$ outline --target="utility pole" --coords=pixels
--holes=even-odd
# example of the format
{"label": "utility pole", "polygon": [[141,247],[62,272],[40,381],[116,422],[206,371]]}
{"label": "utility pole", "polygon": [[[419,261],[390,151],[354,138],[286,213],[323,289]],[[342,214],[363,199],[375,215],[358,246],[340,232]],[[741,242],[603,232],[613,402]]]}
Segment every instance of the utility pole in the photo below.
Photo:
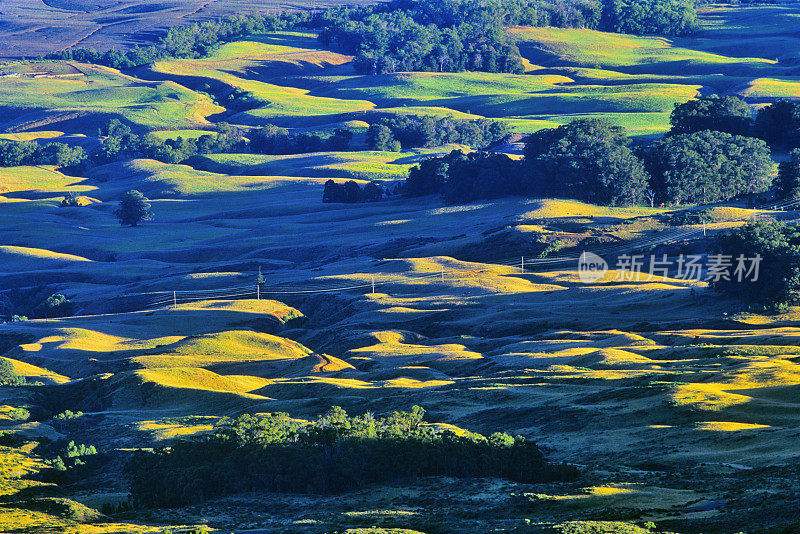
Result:
{"label": "utility pole", "polygon": [[372,294],[375,294],[375,282],[374,275],[371,280],[372,280]]}
{"label": "utility pole", "polygon": [[173,291],[173,303],[176,308],[177,306],[177,302],[176,291]]}
{"label": "utility pole", "polygon": [[257,281],[257,300],[260,300],[260,290],[261,286],[265,284],[265,279],[262,273],[261,266],[259,266],[258,276]]}
{"label": "utility pole", "polygon": [[521,259],[521,273],[525,274],[525,267],[524,256],[522,256]]}
{"label": "utility pole", "polygon": [[703,234],[705,238],[706,235],[706,223],[707,222],[703,221]]}
{"label": "utility pole", "polygon": [[444,281],[444,268],[442,265],[441,270],[441,280]]}

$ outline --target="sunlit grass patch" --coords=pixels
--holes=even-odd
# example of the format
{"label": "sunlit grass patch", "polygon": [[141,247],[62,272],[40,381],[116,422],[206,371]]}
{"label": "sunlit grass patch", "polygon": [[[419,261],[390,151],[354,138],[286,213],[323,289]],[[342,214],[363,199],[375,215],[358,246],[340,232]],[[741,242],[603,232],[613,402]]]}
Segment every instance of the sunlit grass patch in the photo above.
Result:
{"label": "sunlit grass patch", "polygon": [[163,127],[173,127],[177,125],[208,124],[207,117],[224,110],[214,104],[209,97],[190,90],[173,82],[147,82],[121,73],[111,68],[93,65],[73,64],[83,74],[68,78],[34,77],[0,78],[0,97],[5,105],[44,110],[71,110],[95,113],[120,114],[133,122],[150,128]]}
{"label": "sunlit grass patch", "polygon": [[756,430],[770,428],[770,425],[732,422],[710,421],[705,421],[707,422],[698,423],[697,428],[701,430],[720,432],[734,432],[748,430]]}
{"label": "sunlit grass patch", "polygon": [[800,98],[800,78],[794,79],[758,78],[751,81],[745,89],[740,94],[745,97],[772,100],[783,99],[795,99]]}

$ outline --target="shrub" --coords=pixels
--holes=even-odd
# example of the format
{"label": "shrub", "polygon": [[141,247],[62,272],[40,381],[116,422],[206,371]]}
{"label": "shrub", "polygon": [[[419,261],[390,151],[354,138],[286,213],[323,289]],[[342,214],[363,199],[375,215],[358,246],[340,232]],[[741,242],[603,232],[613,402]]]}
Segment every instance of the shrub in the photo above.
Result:
{"label": "shrub", "polygon": [[15,372],[12,363],[7,359],[0,357],[0,385],[9,386],[18,386],[26,384],[26,379]]}

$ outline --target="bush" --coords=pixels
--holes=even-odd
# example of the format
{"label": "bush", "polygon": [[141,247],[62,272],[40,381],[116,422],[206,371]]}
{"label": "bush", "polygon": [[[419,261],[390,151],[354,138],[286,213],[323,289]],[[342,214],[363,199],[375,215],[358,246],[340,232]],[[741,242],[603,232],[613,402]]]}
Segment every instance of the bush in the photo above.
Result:
{"label": "bush", "polygon": [[19,375],[14,371],[13,364],[7,359],[0,357],[0,385],[5,386],[15,386],[26,385],[26,378]]}

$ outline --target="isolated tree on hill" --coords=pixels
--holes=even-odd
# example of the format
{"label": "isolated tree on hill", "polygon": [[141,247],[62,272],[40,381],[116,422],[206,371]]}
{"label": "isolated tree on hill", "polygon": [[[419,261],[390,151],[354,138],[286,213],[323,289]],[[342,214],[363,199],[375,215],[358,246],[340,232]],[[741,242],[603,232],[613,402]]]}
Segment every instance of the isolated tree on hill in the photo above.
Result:
{"label": "isolated tree on hill", "polygon": [[151,205],[148,200],[141,192],[134,190],[129,190],[122,198],[119,203],[119,207],[114,212],[122,225],[137,226],[140,222],[152,220],[153,216]]}
{"label": "isolated tree on hill", "polygon": [[725,132],[736,135],[749,135],[752,123],[750,107],[739,98],[729,96],[723,97],[713,96],[704,97],[681,104],[676,104],[670,116],[671,134],[681,134],[692,133],[704,130],[711,130]]}

